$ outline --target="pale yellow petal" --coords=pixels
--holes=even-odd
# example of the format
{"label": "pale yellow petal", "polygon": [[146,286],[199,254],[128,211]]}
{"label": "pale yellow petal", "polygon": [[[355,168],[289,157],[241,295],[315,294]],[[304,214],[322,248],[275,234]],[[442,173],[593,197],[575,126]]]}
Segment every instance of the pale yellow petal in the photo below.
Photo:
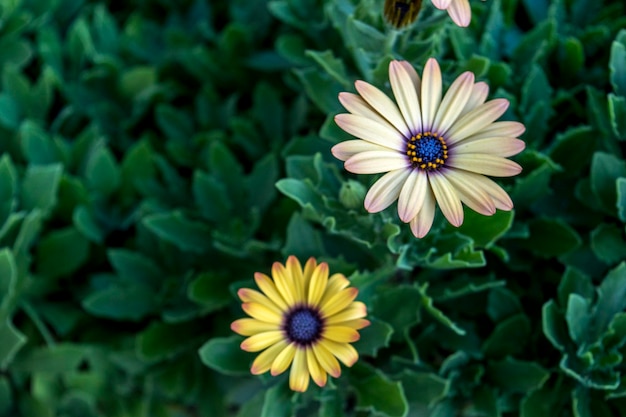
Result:
{"label": "pale yellow petal", "polygon": [[457,118],[461,117],[485,102],[488,96],[489,90],[489,86],[484,82],[478,82],[474,84],[470,97],[461,113]]}
{"label": "pale yellow petal", "polygon": [[269,347],[258,355],[254,361],[251,367],[251,374],[258,375],[267,372],[276,358],[278,354],[284,350],[288,345],[286,341],[282,340]]}
{"label": "pale yellow petal", "polygon": [[324,318],[331,316],[347,308],[354,300],[358,294],[358,289],[353,287],[349,287],[327,297],[320,302],[320,313],[323,319]]}
{"label": "pale yellow petal", "polygon": [[258,272],[254,274],[254,278],[257,285],[265,295],[277,305],[281,310],[285,311],[288,307],[284,299],[278,291],[274,282],[271,278],[264,274]]}
{"label": "pale yellow petal", "polygon": [[422,121],[424,131],[431,131],[433,128],[433,123],[442,98],[442,78],[440,68],[436,59],[430,58],[426,64],[423,73],[421,88],[421,99]]}
{"label": "pale yellow petal", "polygon": [[360,338],[359,334],[357,330],[353,328],[344,326],[328,326],[323,330],[322,338],[340,343],[351,343],[356,341]]}
{"label": "pale yellow petal", "polygon": [[444,136],[447,131],[457,119],[465,106],[471,95],[474,85],[474,74],[470,72],[465,72],[456,79],[449,88],[442,101],[437,111],[435,119],[433,123],[433,130]]}
{"label": "pale yellow petal", "polygon": [[318,386],[323,387],[326,385],[327,379],[327,374],[324,370],[321,365],[318,361],[311,347],[307,347],[306,352],[306,356],[308,369],[313,380]]}
{"label": "pale yellow petal", "polygon": [[408,127],[400,111],[395,103],[384,93],[377,88],[366,82],[360,80],[355,82],[355,86],[358,92],[365,101],[380,114],[403,135],[407,136],[410,133]]}
{"label": "pale yellow petal", "polygon": [[411,77],[403,65],[396,61],[391,61],[389,65],[389,76],[392,89],[395,98],[402,115],[410,130],[413,134],[422,130],[421,112],[418,97]]}
{"label": "pale yellow petal", "polygon": [[270,368],[270,372],[272,376],[276,376],[283,373],[291,364],[296,352],[298,348],[295,343],[290,343],[281,351],[277,355],[275,359],[272,363]]}
{"label": "pale yellow petal", "polygon": [[320,345],[325,348],[341,361],[345,366],[351,367],[358,359],[358,353],[354,347],[347,343],[340,343],[325,339],[320,342]]}
{"label": "pale yellow petal", "polygon": [[442,212],[448,221],[454,226],[458,227],[462,224],[464,215],[460,199],[454,188],[445,177],[439,172],[429,172],[429,179],[435,199],[440,207]]}
{"label": "pale yellow petal", "polygon": [[373,120],[358,115],[348,114],[337,114],[334,119],[337,125],[346,132],[359,138],[378,145],[383,146],[392,150],[404,151],[406,139],[404,135],[397,130],[381,124]]}
{"label": "pale yellow petal", "polygon": [[449,6],[452,0],[432,0],[433,5],[437,8],[443,10],[447,9]]}
{"label": "pale yellow petal", "polygon": [[375,182],[369,190],[365,198],[364,205],[367,211],[371,213],[379,212],[390,206],[398,197],[404,183],[412,170],[403,168],[401,169],[391,171],[385,174]]}
{"label": "pale yellow petal", "polygon": [[512,137],[514,138],[519,136],[525,132],[525,126],[521,123],[513,121],[498,121],[500,122],[495,122],[485,127],[479,131],[465,138],[464,140],[473,140],[494,137]]}
{"label": "pale yellow petal", "polygon": [[251,302],[249,303],[243,303],[242,308],[248,315],[258,320],[269,323],[276,324],[280,324],[282,320],[282,315],[277,313],[273,310],[262,304]]}
{"label": "pale yellow petal", "polygon": [[319,343],[312,346],[313,351],[318,362],[325,371],[336,379],[341,375],[341,370],[340,365],[336,358],[322,344]]}
{"label": "pale yellow petal", "polygon": [[290,374],[289,382],[290,388],[294,391],[301,392],[305,392],[308,387],[310,378],[309,377],[309,372],[307,364],[307,357],[305,349],[296,349]]}
{"label": "pale yellow petal", "polygon": [[503,210],[508,211],[513,209],[513,203],[510,197],[505,190],[492,180],[482,175],[478,175],[474,178],[474,182],[492,197],[496,208]]}
{"label": "pale yellow petal", "polygon": [[417,215],[423,203],[425,196],[429,189],[428,178],[427,174],[422,169],[413,169],[404,184],[399,195],[398,202],[398,212],[400,219],[404,222],[408,222]]}
{"label": "pale yellow petal", "polygon": [[358,95],[356,94],[345,92],[341,92],[339,95],[339,101],[350,113],[368,118],[386,126],[391,129],[395,129],[388,121]]}
{"label": "pale yellow petal", "polygon": [[446,143],[450,146],[479,132],[484,129],[496,120],[505,112],[509,105],[508,99],[494,99],[479,106],[459,119],[451,126],[446,135]]}
{"label": "pale yellow petal", "polygon": [[475,211],[486,216],[490,216],[494,214],[496,210],[493,200],[489,194],[483,190],[480,186],[476,185],[475,178],[480,175],[474,174],[463,171],[448,168],[445,172],[446,179],[453,185],[462,202]]}
{"label": "pale yellow petal", "polygon": [[250,336],[259,333],[276,330],[279,330],[279,325],[275,323],[269,323],[250,318],[242,318],[235,321],[231,323],[231,330],[241,335],[246,336]]}
{"label": "pale yellow petal", "polygon": [[507,177],[519,174],[522,170],[521,166],[515,162],[501,157],[484,154],[475,153],[469,154],[456,155],[449,157],[445,164],[448,166],[480,174],[499,177]]}
{"label": "pale yellow petal", "polygon": [[410,166],[410,162],[404,154],[389,150],[391,151],[369,151],[358,153],[349,158],[344,164],[345,169],[352,173],[361,174],[375,174],[406,168]]}
{"label": "pale yellow petal", "polygon": [[275,331],[270,331],[256,334],[249,337],[242,342],[240,346],[242,350],[250,352],[256,352],[265,349],[270,346],[280,341],[285,339],[284,331],[277,330]]}
{"label": "pale yellow petal", "polygon": [[361,302],[357,301],[352,303],[349,307],[342,311],[334,315],[325,318],[325,325],[333,325],[341,323],[346,321],[363,318],[367,315],[367,310],[365,304]]}
{"label": "pale yellow petal", "polygon": [[291,306],[295,304],[296,300],[296,290],[294,282],[291,276],[289,276],[288,272],[283,265],[279,262],[274,262],[272,266],[272,277],[281,296],[286,301],[287,305]]}
{"label": "pale yellow petal", "polygon": [[481,153],[504,157],[509,157],[520,153],[525,147],[525,143],[521,140],[509,137],[490,137],[492,138],[472,139],[466,139],[456,144],[453,149],[454,155],[457,155],[469,153]]}
{"label": "pale yellow petal", "polygon": [[447,11],[454,23],[461,27],[467,27],[471,20],[471,10],[470,5],[468,0],[452,0],[451,4],[447,9]]}
{"label": "pale yellow petal", "polygon": [[407,74],[408,74],[411,81],[414,89],[419,100],[420,100],[421,88],[421,81],[419,76],[414,67],[407,61],[397,61],[404,69]]}
{"label": "pale yellow petal", "polygon": [[335,145],[331,148],[331,152],[338,160],[345,161],[352,156],[359,153],[369,151],[384,151],[390,149],[367,141],[359,139],[354,140],[350,140],[339,143]]}
{"label": "pale yellow petal", "polygon": [[426,194],[426,195],[420,211],[418,212],[417,216],[410,221],[410,227],[413,234],[418,238],[423,238],[430,230],[432,226],[436,209],[436,200],[431,188]]}
{"label": "pale yellow petal", "polygon": [[309,285],[308,298],[308,302],[310,306],[318,306],[319,302],[321,299],[328,283],[328,278],[329,274],[328,263],[322,262],[313,272]]}

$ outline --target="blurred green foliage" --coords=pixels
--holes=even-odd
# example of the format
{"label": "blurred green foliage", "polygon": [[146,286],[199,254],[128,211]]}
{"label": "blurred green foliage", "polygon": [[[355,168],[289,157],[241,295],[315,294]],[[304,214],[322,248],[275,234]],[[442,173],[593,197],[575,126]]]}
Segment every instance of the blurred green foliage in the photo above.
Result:
{"label": "blurred green foliage", "polygon": [[[313,416],[550,417],[626,416],[626,161],[626,5],[620,0],[508,0],[472,1],[473,16],[470,28],[456,28],[445,14],[425,1],[418,22],[401,33],[384,26],[381,0],[166,1],[1,0],[0,15],[0,416],[49,417]],[[505,118],[525,123],[527,148],[517,159],[525,169],[520,177],[502,181],[517,209],[485,218],[467,210],[465,223],[457,230],[438,217],[428,237],[417,241],[391,210],[369,216],[362,207],[363,192],[375,178],[350,176],[330,154],[330,146],[348,137],[331,120],[341,110],[336,93],[353,90],[352,81],[361,78],[388,90],[387,66],[391,59],[406,59],[420,69],[431,55],[441,61],[446,85],[466,69],[491,86],[491,95],[512,101]],[[285,377],[251,376],[248,369],[254,355],[239,350],[240,337],[232,334],[228,324],[243,315],[235,295],[237,288],[253,285],[252,275],[293,254],[303,261],[312,255],[348,276],[368,308],[372,325],[361,332],[360,361],[326,386],[295,395],[288,390]]]}

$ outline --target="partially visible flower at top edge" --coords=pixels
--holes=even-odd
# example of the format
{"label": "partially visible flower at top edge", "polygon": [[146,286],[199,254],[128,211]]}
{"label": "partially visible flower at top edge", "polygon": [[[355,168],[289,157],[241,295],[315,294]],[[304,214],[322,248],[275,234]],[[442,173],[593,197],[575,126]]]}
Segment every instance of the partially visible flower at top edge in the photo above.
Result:
{"label": "partially visible flower at top edge", "polygon": [[414,68],[407,61],[391,61],[389,68],[390,83],[397,104],[377,88],[363,81],[356,81],[355,86],[360,95],[344,92],[339,94],[339,100],[350,113],[335,115],[335,121],[341,129],[361,139],[344,141],[334,146],[331,151],[337,159],[344,161],[345,170],[357,174],[385,174],[372,185],[365,198],[364,207],[371,213],[382,211],[398,199],[398,213],[401,220],[408,223],[414,235],[419,238],[424,237],[432,226],[437,202],[445,218],[456,227],[462,225],[464,216],[462,202],[475,211],[484,215],[493,215],[497,209],[512,210],[513,202],[504,190],[485,175],[504,177],[518,175],[522,169],[520,165],[505,158],[518,154],[525,148],[524,142],[516,138],[526,130],[522,123],[511,121],[494,122],[508,109],[509,101],[501,98],[485,102],[490,88],[483,82],[475,82],[473,73],[465,72],[456,79],[442,98],[442,79],[438,62],[433,57],[426,63],[421,81]]}
{"label": "partially visible flower at top edge", "polygon": [[432,2],[436,8],[447,11],[449,16],[453,20],[455,24],[461,27],[467,27],[471,20],[471,10],[469,0],[432,0]]}
{"label": "partially visible flower at top edge", "polygon": [[397,29],[402,28],[414,22],[418,17],[422,4],[422,0],[385,0],[384,4],[383,15],[388,23]]}
{"label": "partially visible flower at top edge", "polygon": [[247,337],[240,345],[243,350],[251,352],[261,351],[252,364],[251,373],[256,375],[270,371],[273,376],[281,374],[291,365],[289,383],[291,390],[303,392],[307,390],[310,376],[319,387],[325,386],[328,374],[336,378],[342,373],[338,360],[350,368],[358,359],[358,352],[349,344],[360,339],[358,331],[371,323],[366,319],[366,305],[355,300],[358,292],[342,274],[337,273],[330,276],[328,265],[323,262],[319,264],[311,257],[303,268],[296,257],[290,255],[285,266],[278,262],[273,263],[271,277],[261,273],[255,273],[254,278],[261,292],[243,287],[238,292],[244,311],[253,318],[245,318],[234,321],[230,326],[233,331]]}

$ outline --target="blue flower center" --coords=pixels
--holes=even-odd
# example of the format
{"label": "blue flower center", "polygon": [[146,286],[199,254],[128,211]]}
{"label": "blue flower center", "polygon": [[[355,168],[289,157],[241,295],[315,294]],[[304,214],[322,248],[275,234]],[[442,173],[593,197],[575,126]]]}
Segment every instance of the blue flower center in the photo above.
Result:
{"label": "blue flower center", "polygon": [[411,137],[407,143],[407,148],[406,153],[410,160],[414,168],[418,167],[428,171],[437,170],[444,165],[445,161],[448,157],[448,153],[447,146],[443,137],[433,132],[426,132],[417,134]]}
{"label": "blue flower center", "polygon": [[317,310],[307,307],[298,307],[287,314],[284,324],[284,329],[290,341],[302,345],[310,345],[319,339],[322,330],[323,322]]}

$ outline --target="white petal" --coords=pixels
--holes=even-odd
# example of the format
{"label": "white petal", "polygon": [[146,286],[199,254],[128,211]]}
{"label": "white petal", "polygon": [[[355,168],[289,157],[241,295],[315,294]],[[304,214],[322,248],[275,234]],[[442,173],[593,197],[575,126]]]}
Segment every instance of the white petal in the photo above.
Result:
{"label": "white petal", "polygon": [[427,62],[423,74],[423,78],[421,88],[421,101],[422,117],[423,131],[431,131],[433,126],[433,122],[442,97],[442,82],[441,73],[438,62],[434,58],[430,58]]}
{"label": "white petal", "polygon": [[347,160],[344,164],[345,169],[352,173],[361,174],[373,174],[385,172],[403,168],[410,166],[410,162],[406,156],[397,152],[391,151],[369,151],[356,154]]}
{"label": "white petal", "polygon": [[404,136],[396,130],[361,116],[349,114],[337,114],[334,119],[338,126],[347,132],[359,138],[388,148],[404,152],[406,149],[406,140]]}
{"label": "white petal", "polygon": [[441,172],[429,172],[429,178],[435,198],[440,207],[442,212],[448,221],[454,226],[458,227],[462,224],[464,215],[462,205],[458,195],[454,188]]}
{"label": "white petal", "polygon": [[474,74],[470,72],[465,72],[458,77],[452,84],[445,95],[437,111],[433,124],[433,129],[443,136],[456,120],[468,101],[472,92],[474,84]]}
{"label": "white petal", "polygon": [[458,155],[468,153],[483,153],[493,155],[495,156],[508,157],[518,154],[525,148],[525,143],[519,139],[507,137],[490,137],[492,138],[474,139],[466,139],[457,144],[452,148],[454,155]]}
{"label": "white petal", "polygon": [[435,214],[436,200],[429,184],[424,201],[420,210],[417,215],[410,222],[410,227],[413,234],[418,238],[424,237],[431,229]]}
{"label": "white petal", "polygon": [[400,64],[399,61],[391,61],[389,67],[389,74],[391,86],[399,108],[404,119],[407,123],[411,133],[420,132],[422,127],[420,107],[416,91],[411,77],[406,71],[403,65]]}
{"label": "white petal", "polygon": [[447,11],[452,20],[460,27],[467,27],[471,20],[471,10],[470,5],[468,0],[452,0],[451,4],[447,9]]}
{"label": "white petal", "polygon": [[432,0],[432,2],[436,8],[443,10],[448,8],[452,0]]}
{"label": "white petal", "polygon": [[331,152],[338,160],[345,161],[354,155],[361,152],[372,151],[384,151],[390,149],[364,140],[348,140],[335,145],[331,148]]}
{"label": "white petal", "polygon": [[398,197],[404,183],[411,172],[411,169],[399,169],[387,173],[375,182],[369,190],[365,198],[364,205],[367,211],[371,213],[379,212],[390,206]]}
{"label": "white petal", "polygon": [[409,62],[405,61],[397,61],[405,70],[409,76],[412,82],[417,95],[419,101],[421,92],[421,81],[419,76],[415,69]]}
{"label": "white petal", "polygon": [[447,169],[443,174],[455,188],[456,193],[458,194],[462,202],[475,211],[481,214],[489,216],[494,214],[496,210],[494,202],[489,194],[476,184],[475,177],[479,177],[479,175],[460,170],[451,169]]}
{"label": "white petal", "polygon": [[489,90],[489,86],[484,82],[478,82],[474,84],[470,97],[459,117],[461,117],[485,102],[488,96]]}
{"label": "white petal", "polygon": [[430,188],[427,175],[422,169],[414,169],[406,181],[400,193],[398,201],[398,212],[400,219],[404,222],[408,222],[416,216],[423,204],[427,192]]}
{"label": "white petal", "polygon": [[447,133],[446,142],[451,145],[472,135],[483,129],[493,122],[505,112],[509,105],[508,99],[494,99],[474,109],[456,121]]}
{"label": "white petal", "polygon": [[509,195],[499,185],[489,178],[482,175],[477,175],[474,179],[475,183],[492,197],[496,208],[507,211],[511,210],[513,207],[513,203]]}
{"label": "white petal", "polygon": [[368,118],[369,119],[386,126],[391,129],[394,129],[392,125],[365,101],[359,95],[347,92],[341,92],[338,97],[341,103],[350,113]]}
{"label": "white petal", "polygon": [[521,166],[515,162],[501,157],[478,153],[456,155],[450,156],[446,161],[446,166],[466,170],[480,174],[501,177],[513,176],[519,174],[522,170]]}
{"label": "white petal", "polygon": [[366,102],[380,114],[400,132],[405,136],[410,137],[410,133],[406,123],[396,104],[385,94],[377,88],[366,82],[358,80],[355,84],[356,89]]}

